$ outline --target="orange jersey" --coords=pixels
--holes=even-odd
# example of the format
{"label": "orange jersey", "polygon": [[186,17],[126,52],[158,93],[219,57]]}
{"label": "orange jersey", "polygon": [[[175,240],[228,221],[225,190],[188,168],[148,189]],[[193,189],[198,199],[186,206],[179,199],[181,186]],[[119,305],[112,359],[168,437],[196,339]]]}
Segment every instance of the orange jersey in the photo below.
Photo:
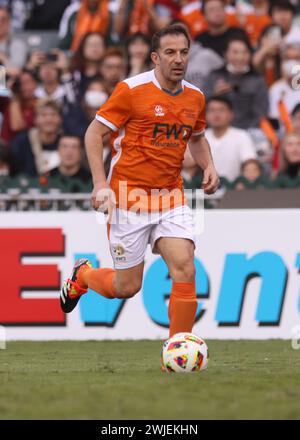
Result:
{"label": "orange jersey", "polygon": [[[205,99],[203,94],[198,88],[183,80],[181,90],[173,95],[161,88],[153,70],[120,82],[109,99],[97,113],[96,119],[110,128],[113,132],[111,136],[112,152],[112,159],[108,182],[116,195],[119,208],[120,206],[120,190],[119,182],[126,182],[127,191],[136,190],[144,194],[150,195],[152,189],[182,189],[181,171],[184,154],[190,136],[203,133],[205,128]],[[129,205],[135,202],[129,199]]]}
{"label": "orange jersey", "polygon": [[191,37],[194,38],[199,34],[207,30],[208,26],[204,16],[201,11],[201,5],[199,1],[192,1],[182,7],[179,14],[178,19],[185,23],[189,30]]}
{"label": "orange jersey", "polygon": [[240,27],[244,29],[248,36],[252,46],[255,47],[257,44],[261,34],[265,27],[272,22],[270,15],[262,15],[248,14],[241,16],[235,13],[227,15],[227,23],[232,26]]}

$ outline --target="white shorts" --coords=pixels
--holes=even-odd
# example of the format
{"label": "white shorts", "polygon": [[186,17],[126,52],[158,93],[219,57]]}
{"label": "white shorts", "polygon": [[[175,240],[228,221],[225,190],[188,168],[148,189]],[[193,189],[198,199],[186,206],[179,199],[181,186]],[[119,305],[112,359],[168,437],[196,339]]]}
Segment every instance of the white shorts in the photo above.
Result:
{"label": "white shorts", "polygon": [[125,269],[133,267],[144,261],[144,259],[148,243],[151,245],[152,252],[156,254],[155,244],[158,239],[162,237],[172,237],[188,239],[195,244],[193,215],[191,210],[188,206],[184,205],[164,212],[146,213],[135,214],[136,213],[119,209],[115,209],[109,229],[109,236],[110,250],[114,263],[115,269]]}

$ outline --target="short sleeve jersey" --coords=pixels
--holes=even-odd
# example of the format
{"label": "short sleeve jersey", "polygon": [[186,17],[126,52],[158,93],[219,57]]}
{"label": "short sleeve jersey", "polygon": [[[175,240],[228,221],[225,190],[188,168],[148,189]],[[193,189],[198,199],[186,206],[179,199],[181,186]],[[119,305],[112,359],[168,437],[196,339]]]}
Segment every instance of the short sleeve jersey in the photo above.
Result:
{"label": "short sleeve jersey", "polygon": [[96,119],[110,128],[113,132],[111,136],[112,158],[108,181],[111,187],[115,192],[118,200],[120,186],[119,181],[126,182],[128,190],[142,189],[149,195],[152,189],[164,189],[171,190],[177,188],[182,189],[181,171],[184,154],[189,138],[193,135],[202,134],[205,129],[205,99],[203,94],[198,88],[183,80],[181,89],[177,93],[172,94],[162,88],[156,78],[154,70],[151,70],[120,82],[109,99],[97,113]]}

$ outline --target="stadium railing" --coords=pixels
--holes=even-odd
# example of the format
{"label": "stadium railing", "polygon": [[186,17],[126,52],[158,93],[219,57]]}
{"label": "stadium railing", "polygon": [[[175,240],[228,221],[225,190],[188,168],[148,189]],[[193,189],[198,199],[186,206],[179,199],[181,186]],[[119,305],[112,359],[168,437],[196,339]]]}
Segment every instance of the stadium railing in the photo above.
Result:
{"label": "stadium railing", "polygon": [[[0,211],[35,211],[56,210],[60,211],[77,210],[82,210],[86,211],[91,209],[91,205],[90,200],[92,188],[92,183],[84,183],[77,179],[51,178],[30,178],[26,176],[19,176],[14,178],[0,177]],[[280,189],[291,189],[300,188],[300,177],[293,179],[283,176],[279,176],[276,180],[271,180],[264,178],[259,178],[254,182],[250,182],[242,176],[231,182],[221,177],[221,186],[215,194],[204,197],[205,208],[217,208],[226,193],[235,192],[238,184],[242,184],[246,191],[252,190],[265,189],[271,190]],[[188,192],[186,195],[189,202],[194,207],[195,197],[199,197],[197,193]],[[243,190],[237,192],[243,192]]]}

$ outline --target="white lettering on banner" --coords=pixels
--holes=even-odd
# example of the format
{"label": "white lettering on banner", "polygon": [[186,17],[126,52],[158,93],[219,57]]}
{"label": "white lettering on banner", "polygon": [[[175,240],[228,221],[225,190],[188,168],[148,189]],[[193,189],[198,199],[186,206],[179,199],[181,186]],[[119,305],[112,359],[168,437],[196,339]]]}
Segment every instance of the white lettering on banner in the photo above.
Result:
{"label": "white lettering on banner", "polygon": [[[165,294],[171,290],[171,281],[167,276],[167,268],[160,257],[152,254],[149,247],[146,255],[143,287],[140,293],[128,301],[118,300],[109,301],[94,292],[89,292],[80,302],[78,307],[67,318],[57,306],[61,281],[69,276],[75,259],[85,256],[90,259],[95,267],[112,267],[112,260],[109,250],[106,226],[98,223],[92,212],[61,212],[27,213],[2,213],[0,219],[0,240],[3,245],[0,250],[0,257],[13,272],[5,288],[0,291],[0,324],[5,326],[7,340],[32,340],[71,339],[76,340],[99,339],[165,339],[168,335],[168,299]],[[233,339],[261,339],[276,338],[293,339],[294,349],[299,343],[298,333],[292,334],[292,328],[300,323],[300,244],[297,233],[300,220],[300,209],[288,210],[213,210],[205,212],[205,228],[203,234],[196,239],[195,261],[197,273],[196,281],[198,300],[197,320],[193,330],[204,338]],[[5,240],[9,241],[11,248],[9,256],[5,252]],[[10,240],[16,234],[23,239]],[[123,258],[122,251],[119,247],[116,251]],[[22,289],[22,285],[27,285],[27,293]],[[26,275],[26,282],[20,277]],[[17,270],[22,264],[23,270]],[[40,292],[36,296],[37,286]],[[7,264],[7,257],[12,260]],[[45,280],[45,287],[40,283]]]}

